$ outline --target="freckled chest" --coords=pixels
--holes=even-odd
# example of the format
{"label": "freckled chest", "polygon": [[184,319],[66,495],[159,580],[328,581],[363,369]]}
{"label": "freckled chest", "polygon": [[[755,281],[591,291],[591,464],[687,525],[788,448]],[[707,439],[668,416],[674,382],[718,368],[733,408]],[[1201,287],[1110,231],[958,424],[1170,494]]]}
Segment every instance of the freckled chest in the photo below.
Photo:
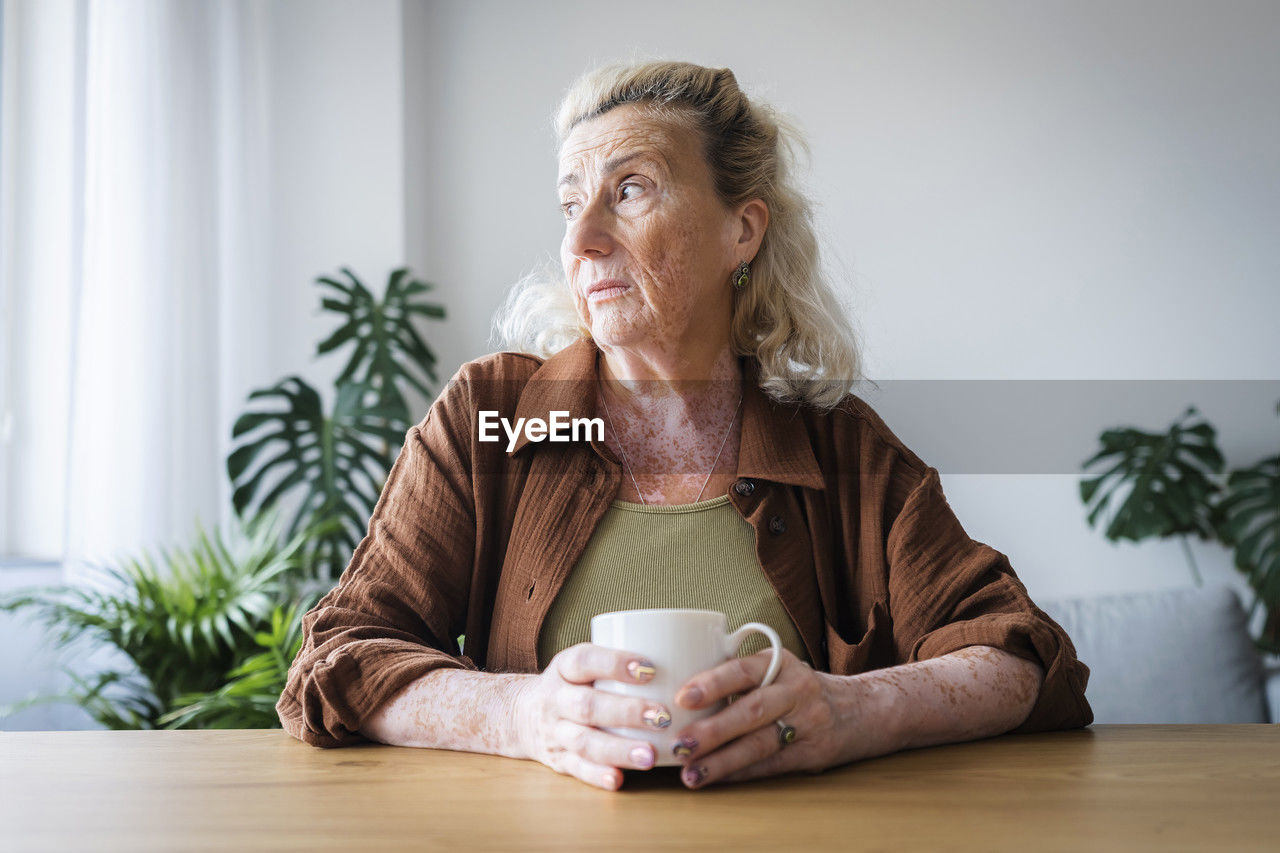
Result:
{"label": "freckled chest", "polygon": [[665,504],[691,503],[697,500],[700,492],[703,500],[725,493],[736,478],[741,432],[741,413],[731,404],[695,418],[683,413],[658,411],[643,415],[629,413],[613,418],[614,428],[605,429],[605,442],[627,467],[617,498],[642,503],[636,484],[643,493],[643,502]]}

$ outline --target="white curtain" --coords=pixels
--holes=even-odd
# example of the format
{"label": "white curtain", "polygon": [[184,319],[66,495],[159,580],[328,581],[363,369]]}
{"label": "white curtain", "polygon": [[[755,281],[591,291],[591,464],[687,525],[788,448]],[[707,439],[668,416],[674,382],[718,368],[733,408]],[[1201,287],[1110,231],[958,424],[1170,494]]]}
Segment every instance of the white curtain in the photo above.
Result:
{"label": "white curtain", "polygon": [[8,414],[0,550],[63,559],[67,580],[83,579],[86,562],[106,561],[147,548],[189,541],[197,518],[208,528],[226,521],[230,503],[225,468],[232,422],[244,405],[244,388],[268,340],[260,301],[266,289],[266,63],[263,7],[249,0],[4,0],[3,258],[7,368],[4,399]]}

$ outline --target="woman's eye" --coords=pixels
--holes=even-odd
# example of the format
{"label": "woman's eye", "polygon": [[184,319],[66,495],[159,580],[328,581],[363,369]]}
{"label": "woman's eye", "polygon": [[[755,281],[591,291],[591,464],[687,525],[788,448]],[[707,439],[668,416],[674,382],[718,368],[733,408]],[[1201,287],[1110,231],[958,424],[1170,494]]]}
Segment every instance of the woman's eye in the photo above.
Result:
{"label": "woman's eye", "polygon": [[623,195],[623,199],[625,200],[629,198],[626,194],[628,189],[633,189],[638,191],[642,189],[640,184],[632,182],[621,184],[620,191]]}
{"label": "woman's eye", "polygon": [[571,219],[576,212],[578,205],[578,203],[574,201],[569,201],[561,204],[560,207],[566,219]]}

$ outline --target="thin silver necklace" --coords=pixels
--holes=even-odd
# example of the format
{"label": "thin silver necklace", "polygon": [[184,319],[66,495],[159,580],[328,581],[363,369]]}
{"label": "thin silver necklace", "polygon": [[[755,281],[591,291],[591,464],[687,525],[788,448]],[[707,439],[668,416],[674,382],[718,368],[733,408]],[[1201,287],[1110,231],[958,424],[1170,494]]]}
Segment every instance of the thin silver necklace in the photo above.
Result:
{"label": "thin silver necklace", "polygon": [[[603,387],[600,396],[601,401],[604,406],[610,426],[618,442],[623,458],[624,469],[628,471],[637,494],[640,498],[642,505],[647,505],[645,498],[636,481],[632,467],[629,465],[621,437],[614,425]],[[700,500],[726,444],[742,402],[741,394],[735,411],[710,470],[694,502],[695,504]]]}

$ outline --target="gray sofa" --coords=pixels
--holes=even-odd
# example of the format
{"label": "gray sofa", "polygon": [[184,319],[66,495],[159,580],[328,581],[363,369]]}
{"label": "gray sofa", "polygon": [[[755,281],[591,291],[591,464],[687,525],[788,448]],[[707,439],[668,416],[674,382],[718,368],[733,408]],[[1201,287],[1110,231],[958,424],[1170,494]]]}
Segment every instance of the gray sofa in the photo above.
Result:
{"label": "gray sofa", "polygon": [[1087,598],[1036,601],[1071,637],[1080,660],[1089,666],[1091,672],[1086,694],[1098,723],[1280,723],[1280,666],[1261,658],[1248,634],[1246,616],[1235,590],[1220,585]]}

